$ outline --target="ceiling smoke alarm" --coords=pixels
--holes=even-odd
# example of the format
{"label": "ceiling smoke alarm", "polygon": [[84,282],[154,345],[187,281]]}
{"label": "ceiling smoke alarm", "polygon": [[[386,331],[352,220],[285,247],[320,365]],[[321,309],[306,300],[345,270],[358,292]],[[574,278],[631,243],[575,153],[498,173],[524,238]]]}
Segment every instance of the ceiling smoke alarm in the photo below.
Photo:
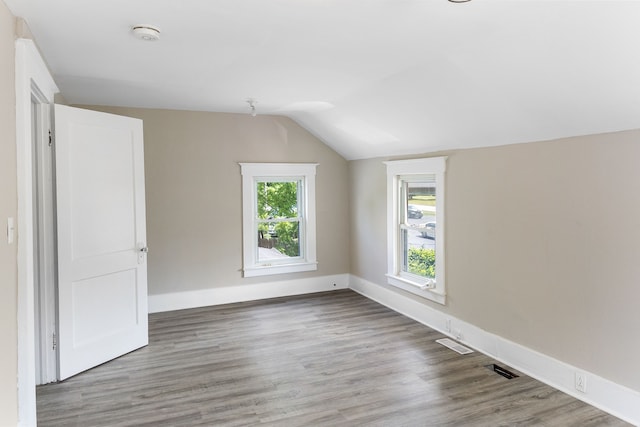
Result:
{"label": "ceiling smoke alarm", "polygon": [[132,33],[138,38],[142,40],[149,41],[155,41],[159,39],[160,35],[160,29],[156,27],[148,25],[137,25],[132,27]]}

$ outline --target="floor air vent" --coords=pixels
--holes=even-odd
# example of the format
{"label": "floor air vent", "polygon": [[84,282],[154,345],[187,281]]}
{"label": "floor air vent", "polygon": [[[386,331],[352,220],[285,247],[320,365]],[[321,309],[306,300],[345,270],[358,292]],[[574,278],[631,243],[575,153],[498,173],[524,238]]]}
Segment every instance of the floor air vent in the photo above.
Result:
{"label": "floor air vent", "polygon": [[489,364],[491,365],[486,365],[486,367],[492,370],[496,373],[508,379],[518,378],[520,376],[496,364]]}
{"label": "floor air vent", "polygon": [[440,339],[436,340],[436,342],[460,354],[466,354],[473,353],[473,350],[462,345],[448,338],[443,338],[445,339]]}

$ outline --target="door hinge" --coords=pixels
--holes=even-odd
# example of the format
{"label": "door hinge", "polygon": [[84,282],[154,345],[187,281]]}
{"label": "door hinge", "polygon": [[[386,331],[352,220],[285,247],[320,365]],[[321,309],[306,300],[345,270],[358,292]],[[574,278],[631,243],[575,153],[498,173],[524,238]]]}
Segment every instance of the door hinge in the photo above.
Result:
{"label": "door hinge", "polygon": [[49,130],[48,135],[49,135],[49,139],[48,144],[50,148],[52,145],[52,134],[51,130]]}
{"label": "door hinge", "polygon": [[57,349],[57,337],[55,331],[52,335],[52,349],[55,350]]}

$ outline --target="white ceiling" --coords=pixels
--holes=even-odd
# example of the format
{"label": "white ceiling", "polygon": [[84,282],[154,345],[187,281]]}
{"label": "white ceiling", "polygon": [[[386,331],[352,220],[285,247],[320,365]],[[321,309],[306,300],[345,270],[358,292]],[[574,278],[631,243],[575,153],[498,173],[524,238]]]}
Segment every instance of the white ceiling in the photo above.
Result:
{"label": "white ceiling", "polygon": [[[14,14],[26,20],[65,98],[71,103],[228,112],[248,112],[247,98],[256,98],[258,114],[288,115],[348,159],[429,152],[442,149],[496,145],[640,128],[640,1],[478,0],[460,4],[441,0],[4,0]],[[162,29],[160,41],[146,43],[131,36],[130,29],[135,24],[152,24]]]}

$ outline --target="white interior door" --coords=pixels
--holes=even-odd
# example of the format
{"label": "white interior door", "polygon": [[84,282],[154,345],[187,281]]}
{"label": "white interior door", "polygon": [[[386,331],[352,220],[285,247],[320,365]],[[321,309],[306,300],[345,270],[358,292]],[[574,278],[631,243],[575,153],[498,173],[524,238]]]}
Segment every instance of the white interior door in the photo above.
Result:
{"label": "white interior door", "polygon": [[144,189],[143,133],[141,120],[64,106],[55,105],[55,135],[58,259],[59,376],[64,379],[148,344],[145,200]]}

